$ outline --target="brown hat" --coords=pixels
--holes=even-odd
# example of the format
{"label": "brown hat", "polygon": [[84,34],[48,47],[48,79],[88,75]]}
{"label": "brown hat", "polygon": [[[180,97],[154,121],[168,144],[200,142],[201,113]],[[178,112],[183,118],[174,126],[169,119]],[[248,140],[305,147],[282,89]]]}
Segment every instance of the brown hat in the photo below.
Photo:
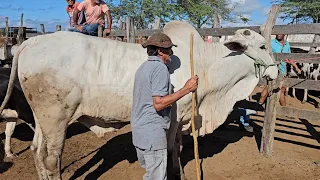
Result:
{"label": "brown hat", "polygon": [[143,48],[146,48],[148,46],[153,46],[165,48],[169,48],[173,46],[177,47],[177,45],[173,44],[171,40],[166,34],[162,33],[157,33],[153,35],[146,41],[146,42],[142,44]]}

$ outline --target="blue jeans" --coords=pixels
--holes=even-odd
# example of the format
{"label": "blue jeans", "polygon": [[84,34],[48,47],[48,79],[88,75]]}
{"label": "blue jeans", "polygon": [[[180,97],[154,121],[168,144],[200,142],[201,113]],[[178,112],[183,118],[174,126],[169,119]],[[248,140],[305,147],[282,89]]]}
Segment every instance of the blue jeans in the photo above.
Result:
{"label": "blue jeans", "polygon": [[[93,36],[98,36],[98,30],[99,24],[85,24],[83,27],[83,29],[81,33]],[[69,28],[68,31],[75,32],[80,32],[79,30],[73,27],[71,28]]]}
{"label": "blue jeans", "polygon": [[[240,112],[240,121],[244,126],[248,126],[249,125],[249,121],[250,119],[249,115],[254,114],[258,113],[257,112],[253,110],[243,108],[239,108]],[[246,98],[247,101],[251,100],[248,98],[250,97]]]}
{"label": "blue jeans", "polygon": [[249,115],[254,114],[256,114],[256,111],[248,109],[240,108],[239,107],[240,113],[240,121],[244,126],[248,126],[249,125],[249,121],[250,119]]}
{"label": "blue jeans", "polygon": [[143,178],[143,180],[167,180],[167,149],[157,150],[144,150],[137,147],[135,147],[136,149],[138,160],[140,163],[142,167],[146,169],[146,173]]}

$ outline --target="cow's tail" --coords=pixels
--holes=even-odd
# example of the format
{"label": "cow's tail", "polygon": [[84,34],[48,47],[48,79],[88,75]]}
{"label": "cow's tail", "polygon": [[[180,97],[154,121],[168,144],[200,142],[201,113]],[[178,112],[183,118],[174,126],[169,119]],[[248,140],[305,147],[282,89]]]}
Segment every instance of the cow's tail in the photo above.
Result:
{"label": "cow's tail", "polygon": [[13,90],[14,84],[15,79],[17,75],[18,63],[19,56],[22,50],[28,45],[30,41],[24,41],[19,47],[17,52],[16,53],[13,58],[11,70],[8,86],[7,90],[6,95],[3,102],[2,103],[0,109],[0,116],[2,116],[2,113],[5,107],[9,100]]}

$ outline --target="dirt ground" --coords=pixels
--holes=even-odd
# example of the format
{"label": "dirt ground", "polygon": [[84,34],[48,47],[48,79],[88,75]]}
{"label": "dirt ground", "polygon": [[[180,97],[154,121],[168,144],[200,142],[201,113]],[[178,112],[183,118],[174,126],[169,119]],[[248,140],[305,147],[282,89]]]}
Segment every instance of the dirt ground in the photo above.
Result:
{"label": "dirt ground", "polygon": [[[221,127],[212,134],[199,138],[199,152],[201,160],[203,180],[227,180],[231,179],[244,180],[315,180],[320,180],[320,121],[312,121],[283,117],[278,117],[276,124],[276,128],[273,157],[265,158],[259,152],[262,125],[263,123],[263,113],[259,113],[251,117],[252,123],[255,129],[255,133],[248,133],[239,127],[237,123],[233,123]],[[130,125],[126,126],[117,132],[107,134],[104,138],[97,138],[93,133],[89,131],[82,125],[75,123],[70,126],[68,130],[68,134],[64,151],[62,165],[63,179],[86,179],[137,180],[141,179],[144,173],[144,169],[140,167],[131,140]],[[37,175],[33,160],[32,154],[29,148],[32,139],[33,133],[27,125],[20,123],[16,128],[15,132],[12,139],[12,148],[19,156],[11,162],[7,162],[5,167],[0,168],[0,179],[13,180],[37,179]],[[185,173],[189,180],[195,180],[195,162],[193,156],[193,142],[191,137],[184,137],[184,147],[181,158]],[[291,106],[319,111],[313,105],[308,103],[303,105],[295,98],[287,97],[288,106]],[[4,139],[5,122],[0,122],[0,129],[1,138]],[[259,91],[257,88],[255,92]]]}

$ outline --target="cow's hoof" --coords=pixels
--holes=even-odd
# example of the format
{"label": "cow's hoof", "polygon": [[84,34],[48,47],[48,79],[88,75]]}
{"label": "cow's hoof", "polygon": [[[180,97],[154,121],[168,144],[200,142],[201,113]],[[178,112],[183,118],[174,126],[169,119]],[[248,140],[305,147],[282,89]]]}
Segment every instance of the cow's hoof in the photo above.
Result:
{"label": "cow's hoof", "polygon": [[320,104],[318,103],[314,106],[318,109],[320,109]]}
{"label": "cow's hoof", "polygon": [[14,154],[9,154],[6,156],[6,160],[7,158],[10,162],[11,161],[18,157],[18,155]]}
{"label": "cow's hoof", "polygon": [[305,104],[306,102],[307,101],[302,101],[302,104]]}

